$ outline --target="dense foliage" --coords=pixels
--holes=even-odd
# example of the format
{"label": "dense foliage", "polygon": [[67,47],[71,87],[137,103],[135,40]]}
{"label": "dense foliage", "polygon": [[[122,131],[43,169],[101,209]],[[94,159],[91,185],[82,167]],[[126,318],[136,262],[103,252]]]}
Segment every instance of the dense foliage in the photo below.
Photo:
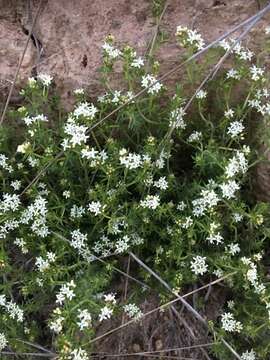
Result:
{"label": "dense foliage", "polygon": [[[256,201],[254,190],[254,167],[261,159],[257,152],[261,134],[258,130],[266,128],[270,112],[267,79],[251,51],[239,44],[234,46],[226,65],[203,89],[198,89],[191,105],[187,101],[205,75],[205,71],[234,44],[234,40],[224,41],[208,52],[203,61],[188,63],[173,96],[158,79],[159,64],[139,57],[131,47],[116,48],[112,37],[108,37],[103,47],[102,81],[107,92],[91,102],[83,89],[75,89],[76,104],[72,112],[65,114],[61,109],[49,75],[41,74],[35,79],[30,78],[26,87],[21,93],[24,98],[23,106],[10,110],[8,122],[1,128],[0,155],[1,182],[0,223],[0,288],[0,351],[9,346],[16,351],[29,351],[28,342],[40,343],[56,352],[61,359],[86,360],[90,352],[95,326],[123,311],[132,319],[143,321],[139,296],[135,302],[119,303],[117,294],[111,293],[111,280],[115,281],[114,270],[120,260],[131,251],[135,253],[169,283],[176,293],[182,294],[188,285],[201,281],[205,283],[230,274],[224,281],[228,290],[228,301],[216,322],[210,324],[217,344],[211,350],[216,357],[223,360],[232,358],[232,354],[219,340],[222,336],[240,353],[243,360],[268,359],[270,354],[269,336],[270,294],[268,274],[270,221],[269,204]],[[179,44],[187,50],[178,61],[186,59],[204,46],[204,41],[196,31],[179,26],[176,34]],[[111,88],[115,62],[123,70],[123,88],[119,91]],[[149,284],[153,282],[146,273],[138,272],[136,277]],[[172,295],[160,288],[163,301]],[[134,99],[134,94],[144,87],[146,93]],[[103,121],[104,117],[124,103],[114,114]]]}

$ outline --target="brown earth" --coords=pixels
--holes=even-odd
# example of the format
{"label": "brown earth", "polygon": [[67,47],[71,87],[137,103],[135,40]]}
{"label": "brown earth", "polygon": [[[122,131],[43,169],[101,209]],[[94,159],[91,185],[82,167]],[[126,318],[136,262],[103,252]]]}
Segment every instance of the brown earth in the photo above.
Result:
{"label": "brown earth", "polygon": [[[91,95],[95,96],[100,90],[98,79],[98,71],[101,61],[101,46],[107,34],[113,34],[120,44],[128,43],[136,47],[139,53],[144,54],[147,47],[150,43],[156,28],[152,12],[152,0],[75,0],[43,0],[42,9],[35,28],[35,37],[29,46],[18,78],[18,88],[33,72],[38,59],[37,71],[48,73],[54,76],[56,85],[66,106],[71,103],[71,96],[72,90],[78,87],[88,88]],[[259,7],[265,5],[265,1],[247,0],[169,0],[167,8],[161,22],[161,27],[168,39],[157,52],[161,65],[162,73],[177,63],[180,50],[176,44],[174,34],[177,25],[181,24],[197,28],[208,42],[213,39],[251,15],[255,14]],[[0,93],[4,99],[12,81],[21,54],[27,38],[27,31],[30,27],[39,3],[39,0],[0,0]],[[267,17],[256,26],[248,38],[252,47],[256,46],[264,34],[262,29],[267,23]],[[38,41],[43,50],[39,58],[34,40]],[[176,80],[179,75],[175,74],[171,81]]]}

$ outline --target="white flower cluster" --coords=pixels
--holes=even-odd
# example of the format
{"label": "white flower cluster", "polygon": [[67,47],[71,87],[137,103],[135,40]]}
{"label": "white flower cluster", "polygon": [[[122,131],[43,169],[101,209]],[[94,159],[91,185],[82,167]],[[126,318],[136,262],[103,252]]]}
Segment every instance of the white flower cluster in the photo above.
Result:
{"label": "white flower cluster", "polygon": [[131,304],[127,304],[123,306],[124,311],[128,316],[129,317],[136,320],[139,320],[143,314],[139,307],[135,304],[133,303],[129,303]]}
{"label": "white flower cluster", "polygon": [[58,306],[57,308],[53,310],[54,318],[51,322],[50,320],[49,326],[50,330],[51,330],[57,334],[58,334],[62,331],[63,327],[64,317],[61,315],[62,313],[61,309]]}
{"label": "white flower cluster", "polygon": [[93,213],[96,217],[97,216],[102,213],[102,212],[105,208],[105,205],[102,205],[100,201],[91,201],[93,202],[89,203],[87,208],[89,212]]}
{"label": "white flower cluster", "polygon": [[241,173],[243,174],[247,172],[248,168],[248,162],[246,158],[246,154],[249,152],[249,148],[244,151],[246,152],[237,151],[236,155],[233,156],[229,161],[225,169],[225,174],[227,178],[229,178],[233,177],[238,174]]}
{"label": "white flower cluster", "polygon": [[75,95],[84,95],[85,92],[83,88],[78,88],[73,91]]}
{"label": "white flower cluster", "polygon": [[220,226],[221,225],[214,222],[210,224],[210,231],[208,237],[205,239],[211,244],[217,243],[215,244],[217,245],[222,244],[224,239],[223,238],[220,232],[216,230],[220,227]]}
{"label": "white flower cluster", "polygon": [[[257,268],[255,263],[253,262],[248,258],[243,257],[241,260],[243,263],[244,264],[248,266],[248,269],[246,273],[246,277],[247,279],[253,287],[256,294],[264,294],[266,290],[265,285],[259,281],[258,276]],[[260,254],[259,257],[261,257]]]}
{"label": "white flower cluster", "polygon": [[124,148],[122,148],[119,152],[119,156],[120,164],[125,166],[128,169],[136,169],[142,166],[146,163],[147,164],[149,164],[151,160],[149,156],[147,155],[142,155],[134,153],[130,153]]}
{"label": "white flower cluster", "polygon": [[132,103],[134,103],[134,98],[133,100],[134,94],[132,91],[127,91],[125,94],[118,90],[116,90],[109,93],[105,93],[105,94],[98,97],[98,101],[103,104],[111,104],[118,105],[123,104],[127,102]]}
{"label": "white flower cluster", "polygon": [[104,295],[104,299],[107,304],[108,302],[108,305],[106,305],[102,308],[101,309],[99,316],[99,321],[101,321],[105,320],[110,319],[113,313],[113,305],[117,304],[116,303],[115,294],[109,293],[111,294]]}
{"label": "white flower cluster", "polygon": [[199,90],[196,94],[196,98],[199,99],[203,99],[207,97],[207,92],[204,90],[203,89]]}
{"label": "white flower cluster", "polygon": [[3,200],[0,201],[0,214],[6,213],[9,211],[15,212],[19,207],[21,203],[19,196],[20,195],[14,194],[3,193]]}
{"label": "white flower cluster", "polygon": [[202,196],[192,201],[193,208],[193,212],[194,216],[198,217],[204,215],[207,210],[210,210],[217,205],[219,201],[219,197],[218,196],[215,192],[214,190],[210,190],[206,189],[201,191],[200,195]]}
{"label": "white flower cluster", "polygon": [[88,104],[87,102],[83,102],[83,103],[78,104],[76,108],[74,109],[73,114],[74,118],[78,119],[79,117],[83,117],[88,118],[91,120],[93,120],[98,110],[93,104]]}
{"label": "white flower cluster", "polygon": [[158,195],[147,195],[145,199],[140,201],[140,206],[142,206],[144,208],[148,208],[154,210],[160,205],[160,199]]}
{"label": "white flower cluster", "polygon": [[177,26],[176,35],[180,43],[183,47],[193,46],[196,50],[200,50],[204,47],[205,43],[201,35],[202,34],[199,34],[197,30],[192,30],[180,25],[181,26]]}
{"label": "white flower cluster", "polygon": [[105,42],[102,46],[103,49],[105,53],[109,58],[113,60],[114,59],[115,59],[121,55],[121,51],[120,50],[115,48],[114,46],[109,43]]}
{"label": "white flower cluster", "polygon": [[239,72],[238,71],[234,69],[230,69],[230,71],[229,69],[226,75],[227,79],[231,79],[230,78],[237,80],[240,80],[241,77]]}
{"label": "white flower cluster", "polygon": [[230,243],[226,248],[226,249],[230,255],[231,254],[233,256],[240,252],[241,250],[239,244]]}
{"label": "white flower cluster", "polygon": [[180,222],[180,226],[185,229],[187,229],[193,225],[193,219],[189,216],[186,217]]}
{"label": "white flower cluster", "polygon": [[40,81],[44,86],[48,87],[51,83],[53,79],[53,77],[47,74],[41,73],[42,74],[38,74],[37,77],[38,81]]}
{"label": "white flower cluster", "polygon": [[137,57],[139,58],[134,58],[131,63],[131,67],[137,68],[141,68],[144,64],[144,61],[142,57]]}
{"label": "white flower cluster", "polygon": [[0,295],[0,306],[4,308],[7,312],[11,319],[17,319],[18,322],[23,322],[23,317],[24,317],[22,308],[21,310],[18,305],[12,301],[9,301],[7,300],[5,295]]}
{"label": "white flower cluster", "polygon": [[47,200],[41,196],[38,196],[35,200],[33,204],[29,205],[22,213],[20,220],[21,224],[29,224],[30,221],[32,221],[31,230],[37,235],[43,238],[47,236],[50,233],[48,228],[46,224],[46,218],[48,210],[46,209]]}
{"label": "white flower cluster", "polygon": [[81,145],[86,142],[89,137],[86,133],[88,128],[86,127],[88,126],[80,125],[76,124],[75,120],[71,117],[69,117],[67,122],[64,127],[64,131],[68,138],[64,138],[62,145],[64,150],[74,147],[77,145]]}
{"label": "white flower cluster", "polygon": [[240,185],[234,180],[230,180],[226,183],[222,183],[220,186],[221,190],[222,190],[222,194],[223,198],[228,199],[230,199],[235,198],[236,194],[235,196],[236,190],[237,192],[240,188]]}
{"label": "white flower cluster", "polygon": [[8,342],[5,335],[3,334],[5,333],[0,333],[0,353],[8,344]]}
{"label": "white flower cluster", "polygon": [[256,66],[257,65],[252,65],[250,68],[251,78],[252,80],[257,81],[262,79],[264,74],[264,70],[263,69]]}
{"label": "white flower cluster", "polygon": [[79,229],[78,229],[71,232],[71,241],[70,243],[73,248],[81,250],[82,249],[86,247],[87,235],[88,234],[85,234],[81,233]]}
{"label": "white flower cluster", "polygon": [[73,280],[71,280],[71,281],[67,283],[62,285],[59,292],[56,295],[56,303],[62,305],[68,298],[68,300],[72,300],[75,296],[74,289],[76,286]]}
{"label": "white flower cluster", "polygon": [[91,327],[92,323],[92,317],[88,310],[86,309],[82,309],[84,310],[79,309],[78,311],[78,315],[79,321],[77,323],[81,331],[86,328],[87,328]]}
{"label": "white flower cluster", "polygon": [[198,131],[195,131],[191,133],[187,140],[190,143],[198,141],[202,138],[202,132]]}
{"label": "white flower cluster", "polygon": [[76,349],[75,349],[71,351],[69,356],[69,360],[89,360],[89,359],[88,355],[86,351],[80,348]]}
{"label": "white flower cluster", "polygon": [[70,217],[73,219],[82,218],[85,213],[85,208],[82,206],[73,205],[70,211]]}
{"label": "white flower cluster", "polygon": [[256,354],[254,350],[252,349],[249,351],[244,351],[246,352],[242,353],[241,358],[241,360],[256,360]]}
{"label": "white flower cluster", "polygon": [[[237,43],[231,51],[240,59],[244,61],[251,61],[252,58],[254,54],[249,49],[242,46],[240,42],[238,43]],[[226,40],[225,39],[219,42],[219,46],[223,48],[226,51],[230,50],[231,46],[233,46],[235,39],[231,39],[233,38]]]}
{"label": "white flower cluster", "polygon": [[14,240],[14,244],[18,246],[21,250],[23,254],[27,254],[28,252],[28,250],[26,246],[26,241],[24,239],[20,238],[17,238]]}
{"label": "white flower cluster", "polygon": [[4,154],[0,154],[0,167],[5,170],[6,170],[10,173],[14,171],[13,170],[12,166],[8,164],[8,159]]}
{"label": "white flower cluster", "polygon": [[10,185],[12,188],[13,186],[14,191],[18,191],[21,187],[21,181],[17,180],[15,180],[11,182]]}
{"label": "white flower cluster", "polygon": [[183,118],[186,113],[183,107],[178,107],[180,108],[175,109],[170,112],[170,124],[169,122],[170,127],[177,129],[184,129],[186,128],[186,124]]}
{"label": "white flower cluster", "polygon": [[38,269],[38,271],[43,272],[49,269],[50,265],[55,262],[56,258],[56,255],[52,252],[47,252],[46,256],[45,257],[41,257],[41,256],[36,258],[36,260],[35,264]]}
{"label": "white flower cluster", "polygon": [[221,315],[221,321],[222,327],[225,331],[230,332],[237,332],[239,333],[243,328],[243,326],[239,321],[235,320],[234,316],[232,313],[228,312]]}
{"label": "white flower cluster", "polygon": [[228,136],[229,134],[233,139],[239,137],[240,135],[242,139],[243,135],[243,131],[246,129],[241,121],[234,121],[232,122],[231,122],[228,128],[227,132]]}
{"label": "white flower cluster", "polygon": [[29,126],[36,123],[41,122],[48,122],[48,120],[46,116],[42,114],[38,114],[40,115],[32,116],[33,117],[27,116],[22,119],[27,126]]}
{"label": "white flower cluster", "polygon": [[7,234],[11,231],[19,227],[20,224],[19,221],[15,220],[6,220],[3,225],[0,226],[0,239],[2,239],[6,238]]}
{"label": "white flower cluster", "polygon": [[191,262],[191,271],[197,275],[202,275],[207,272],[208,266],[206,263],[206,257],[199,256],[195,256]]}
{"label": "white flower cluster", "polygon": [[141,84],[143,88],[148,88],[147,91],[148,93],[152,95],[156,94],[161,90],[163,86],[157,79],[157,78],[152,75],[148,74],[146,76],[145,74],[142,78]]}
{"label": "white flower cluster", "polygon": [[18,153],[22,153],[22,154],[26,153],[30,148],[31,150],[31,146],[30,142],[25,142],[23,143],[19,145],[18,144],[17,151]]}
{"label": "white flower cluster", "polygon": [[153,185],[161,190],[166,190],[168,187],[168,182],[165,177],[160,177],[159,180],[153,182],[155,183]]}
{"label": "white flower cluster", "polygon": [[82,158],[87,158],[85,159],[90,160],[90,166],[93,167],[104,164],[108,157],[107,152],[106,154],[105,150],[98,151],[93,148],[93,146],[90,150],[89,147],[87,147],[81,150],[81,154]]}

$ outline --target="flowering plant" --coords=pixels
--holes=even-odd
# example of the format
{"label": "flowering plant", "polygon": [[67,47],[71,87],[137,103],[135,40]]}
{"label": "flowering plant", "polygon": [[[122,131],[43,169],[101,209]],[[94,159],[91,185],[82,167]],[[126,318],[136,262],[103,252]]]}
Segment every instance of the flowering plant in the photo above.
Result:
{"label": "flowering plant", "polygon": [[[254,166],[258,161],[257,144],[251,136],[258,127],[257,120],[266,124],[270,113],[269,94],[263,69],[252,63],[253,53],[240,44],[234,47],[230,60],[233,65],[198,91],[191,106],[187,106],[185,87],[200,82],[201,64],[188,65],[188,75],[177,88],[174,96],[168,96],[164,83],[158,81],[158,64],[154,62],[150,73],[145,71],[144,61],[129,45],[118,50],[111,36],[103,46],[103,84],[108,87],[107,92],[91,102],[82,88],[74,90],[76,101],[73,111],[63,115],[51,86],[52,78],[44,73],[30,80],[23,91],[24,105],[9,112],[10,121],[2,128],[0,164],[1,173],[0,228],[1,245],[0,352],[10,345],[17,351],[26,351],[30,342],[46,338],[46,344],[62,359],[85,360],[92,349],[90,345],[96,325],[107,320],[121,310],[135,321],[143,321],[143,312],[134,302],[122,304],[109,289],[117,261],[134,251],[168,282],[177,294],[190,285],[202,281],[207,282],[226,276],[227,302],[213,326],[216,341],[211,351],[220,359],[230,359],[231,355],[219,340],[226,339],[241,354],[241,359],[267,358],[270,353],[269,343],[270,295],[267,277],[267,247],[269,243],[269,205],[255,200],[252,180]],[[179,43],[193,53],[205,45],[200,33],[179,26],[176,33]],[[112,90],[109,84],[116,61],[122,65],[125,90]],[[229,48],[233,40],[221,42],[206,60],[224,53]],[[137,272],[142,282],[152,285],[150,278]],[[135,92],[145,88],[144,97],[134,98]],[[237,101],[233,94],[242,85]],[[103,119],[112,113],[111,118]]]}

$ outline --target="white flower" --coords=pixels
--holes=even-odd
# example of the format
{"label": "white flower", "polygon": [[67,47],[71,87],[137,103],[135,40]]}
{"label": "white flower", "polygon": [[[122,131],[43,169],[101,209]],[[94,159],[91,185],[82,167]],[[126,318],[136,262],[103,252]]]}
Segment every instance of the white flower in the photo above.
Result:
{"label": "white flower", "polygon": [[255,81],[256,81],[260,80],[263,76],[264,75],[264,71],[263,69],[256,66],[257,65],[253,65],[250,67],[251,79]]}
{"label": "white flower", "polygon": [[195,131],[191,133],[187,140],[190,143],[195,142],[201,139],[202,137],[202,132],[196,131]]}
{"label": "white flower", "polygon": [[181,26],[177,26],[176,36],[177,36],[179,40],[181,45],[185,47],[189,45],[194,46],[196,50],[200,50],[204,47],[205,43],[201,35],[202,34],[199,34],[197,30],[192,30],[180,25]]}
{"label": "white flower", "polygon": [[60,316],[58,317],[49,323],[49,328],[57,334],[58,334],[62,331],[63,327],[64,317]]}
{"label": "white flower", "polygon": [[232,138],[234,138],[242,134],[245,128],[244,127],[242,122],[238,121],[231,122],[228,128],[227,133],[229,136],[230,134]]}
{"label": "white flower", "polygon": [[29,142],[25,142],[20,145],[18,145],[17,150],[18,153],[23,153],[23,154],[27,152],[31,147],[31,144]]}
{"label": "white flower", "polygon": [[[241,358],[241,360],[256,360],[256,354],[252,348],[250,351],[245,351],[247,352],[242,353]],[[270,29],[269,32],[270,34]]]}
{"label": "white flower", "polygon": [[232,78],[238,80],[240,79],[240,75],[238,71],[234,69],[231,69],[227,72],[226,77],[228,78]]}
{"label": "white flower", "polygon": [[82,103],[80,103],[75,109],[73,112],[73,116],[77,119],[81,116],[89,118],[92,120],[95,116],[98,111],[98,110],[93,104],[89,104],[86,102]]}
{"label": "white flower", "polygon": [[12,181],[10,185],[12,186],[10,187],[13,187],[15,191],[18,191],[20,189],[21,185],[21,181],[17,180],[13,181]]}
{"label": "white flower", "polygon": [[143,61],[142,57],[137,57],[139,58],[135,58],[131,63],[131,66],[135,68],[141,68],[144,64],[144,59]]}
{"label": "white flower", "polygon": [[73,119],[71,118],[70,117],[64,127],[64,132],[71,138],[67,139],[64,139],[64,141],[62,145],[64,149],[65,150],[70,147],[74,147],[77,145],[81,145],[82,143],[86,143],[86,142],[89,137],[90,136],[86,135],[87,130],[87,126],[81,125],[77,125]]}
{"label": "white flower", "polygon": [[206,98],[207,94],[207,92],[206,91],[201,89],[202,90],[199,90],[196,94],[196,98],[198,99],[202,99]]}
{"label": "white flower", "polygon": [[85,208],[84,208],[81,206],[73,205],[73,207],[71,209],[70,214],[71,218],[75,219],[76,218],[81,218],[85,213]]}
{"label": "white flower", "polygon": [[76,349],[75,349],[70,352],[69,359],[72,360],[87,360],[89,359],[88,355],[86,351],[80,348]]}
{"label": "white flower", "polygon": [[193,225],[193,219],[189,216],[185,218],[181,223],[181,227],[185,229],[187,229]]}
{"label": "white flower", "polygon": [[101,309],[101,313],[99,315],[99,321],[104,321],[102,320],[110,319],[112,315],[113,311],[114,310],[108,307],[109,306],[105,306]]}
{"label": "white flower", "polygon": [[221,319],[222,327],[225,331],[230,332],[239,332],[242,330],[243,326],[240,322],[235,320],[234,316],[232,313],[228,312],[221,315]]}
{"label": "white flower", "polygon": [[224,116],[227,118],[232,118],[234,115],[234,111],[231,109],[227,109],[229,110],[225,111]]}
{"label": "white flower", "polygon": [[165,177],[161,177],[160,179],[154,182],[154,186],[162,190],[166,190],[168,187],[168,183]]}
{"label": "white flower", "polygon": [[46,116],[42,114],[38,114],[40,115],[32,116],[33,117],[27,116],[22,119],[25,123],[28,127],[29,126],[38,122],[48,122],[48,120]]}
{"label": "white flower", "polygon": [[29,77],[28,80],[28,85],[31,87],[29,88],[34,88],[37,82],[35,78],[31,77]]}
{"label": "white flower", "polygon": [[56,258],[56,256],[55,254],[51,252],[46,252],[48,253],[44,256],[46,257],[37,257],[36,260],[35,264],[38,269],[38,271],[43,272],[49,269],[51,263],[55,262]]}
{"label": "white flower", "polygon": [[79,325],[80,330],[83,330],[85,328],[89,328],[92,324],[92,319],[91,315],[87,309],[81,310],[80,308],[78,315],[79,321],[77,323],[78,327]]}
{"label": "white flower", "polygon": [[237,223],[242,221],[243,219],[243,215],[239,213],[234,213],[233,216],[234,221]]}
{"label": "white flower", "polygon": [[0,351],[1,351],[7,346],[8,342],[4,334],[5,333],[0,333]]}
{"label": "white flower", "polygon": [[140,205],[144,208],[155,209],[160,205],[160,199],[158,195],[147,195],[145,199],[140,201]]}
{"label": "white flower", "polygon": [[241,249],[240,248],[239,244],[230,243],[227,248],[226,248],[229,253],[233,256],[240,252]]}
{"label": "white flower", "polygon": [[179,129],[184,129],[186,128],[186,124],[183,118],[186,113],[183,107],[178,107],[180,108],[175,109],[170,112],[170,121],[169,125],[174,128]]}
{"label": "white flower", "polygon": [[136,319],[134,320],[139,320],[143,314],[139,307],[135,304],[133,303],[129,303],[131,304],[124,305],[124,312],[131,318]]}
{"label": "white flower", "polygon": [[47,87],[48,86],[50,85],[53,79],[54,78],[47,74],[42,73],[44,74],[38,74],[37,78],[43,85]]}
{"label": "white flower", "polygon": [[119,155],[120,164],[125,166],[126,168],[131,169],[135,169],[141,166],[143,162],[140,154],[132,153],[128,153],[126,149],[124,149],[124,148],[120,150]]}
{"label": "white flower", "polygon": [[150,94],[155,94],[159,92],[163,86],[153,75],[147,74],[142,77],[142,81],[141,82],[142,87],[147,88],[149,87],[150,88],[146,91]]}
{"label": "white flower", "polygon": [[73,280],[71,280],[71,281],[67,283],[62,285],[58,294],[56,294],[56,303],[62,305],[68,298],[68,300],[72,300],[75,296],[74,290],[73,290],[76,286]]}
{"label": "white flower", "polygon": [[112,59],[115,59],[121,55],[121,51],[115,48],[110,44],[105,42],[102,47],[108,57]]}
{"label": "white flower", "polygon": [[219,278],[221,278],[224,274],[224,273],[221,269],[217,269],[213,271],[213,274]]}
{"label": "white flower", "polygon": [[86,247],[87,238],[87,234],[84,234],[79,231],[78,229],[71,232],[71,241],[70,243],[73,248],[78,249],[82,249]]}
{"label": "white flower", "polygon": [[24,254],[28,253],[28,249],[27,249],[25,240],[24,240],[21,238],[17,238],[14,240],[14,244],[18,246],[21,250],[23,254]]}
{"label": "white flower", "polygon": [[72,193],[68,190],[63,191],[63,195],[62,193],[63,197],[65,197],[66,199],[70,198],[71,194]]}
{"label": "white flower", "polygon": [[219,200],[219,198],[217,194],[216,194],[214,190],[210,190],[206,189],[208,190],[202,190],[201,193],[201,197],[196,199],[192,201],[193,209],[193,214],[197,217],[204,215],[205,211],[211,209],[218,204]]}
{"label": "white flower", "polygon": [[20,195],[15,194],[11,194],[5,193],[3,195],[3,199],[4,200],[0,201],[0,213],[5,213],[9,211],[15,212],[14,211],[18,210],[19,206],[21,203],[19,196]]}
{"label": "white flower", "polygon": [[230,178],[238,174],[238,173],[242,173],[243,174],[247,172],[248,168],[248,162],[245,156],[245,153],[243,152],[237,151],[236,155],[231,158],[225,169],[225,173],[227,178]]}
{"label": "white flower", "polygon": [[197,275],[202,275],[207,272],[208,266],[206,263],[206,257],[199,256],[195,256],[194,258],[193,256],[193,261],[191,261],[191,271]]}
{"label": "white flower", "polygon": [[226,183],[224,183],[220,185],[220,187],[222,191],[222,196],[227,199],[230,199],[235,198],[235,192],[239,190],[240,188],[239,184],[237,184],[235,180],[230,180]]}
{"label": "white flower", "polygon": [[176,209],[177,207],[177,210],[182,211],[188,206],[182,201],[177,205]]}
{"label": "white flower", "polygon": [[108,302],[114,305],[116,304],[116,301],[115,296],[117,296],[113,293],[108,293],[110,294],[105,294],[104,297],[105,302]]}
{"label": "white flower", "polygon": [[88,206],[88,210],[96,216],[100,214],[101,214],[101,213],[104,208],[104,206],[102,206],[102,204],[98,201],[92,201]]}
{"label": "white flower", "polygon": [[4,169],[8,171],[9,173],[13,172],[13,170],[12,165],[11,167],[8,163],[8,159],[4,154],[0,154],[0,166]]}
{"label": "white flower", "polygon": [[74,90],[74,94],[77,95],[83,95],[84,93],[84,89],[80,88],[78,88]]}

